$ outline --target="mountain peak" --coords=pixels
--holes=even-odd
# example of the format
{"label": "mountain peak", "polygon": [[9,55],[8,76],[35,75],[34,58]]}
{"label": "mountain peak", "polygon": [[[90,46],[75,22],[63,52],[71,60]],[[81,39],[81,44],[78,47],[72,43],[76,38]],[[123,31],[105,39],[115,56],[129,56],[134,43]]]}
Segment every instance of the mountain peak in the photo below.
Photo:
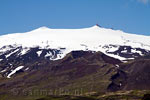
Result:
{"label": "mountain peak", "polygon": [[90,28],[100,28],[102,27],[98,24],[95,25]]}
{"label": "mountain peak", "polygon": [[40,27],[31,31],[32,32],[43,31],[51,29],[45,26],[41,26],[43,27]]}
{"label": "mountain peak", "polygon": [[102,27],[98,24],[97,24],[94,26],[100,27]]}
{"label": "mountain peak", "polygon": [[46,29],[50,29],[46,26],[43,26],[37,29],[43,29],[41,30]]}

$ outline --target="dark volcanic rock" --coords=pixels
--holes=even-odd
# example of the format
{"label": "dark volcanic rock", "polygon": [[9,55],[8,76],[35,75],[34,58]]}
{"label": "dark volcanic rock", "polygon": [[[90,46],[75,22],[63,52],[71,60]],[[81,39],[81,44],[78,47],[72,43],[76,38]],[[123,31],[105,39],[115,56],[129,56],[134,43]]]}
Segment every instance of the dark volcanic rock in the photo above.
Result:
{"label": "dark volcanic rock", "polygon": [[[150,60],[148,56],[144,57],[138,59],[135,59],[135,60],[121,65],[119,69],[120,70],[124,73],[120,74],[122,73],[117,73],[112,79],[112,83],[109,85],[108,90],[114,91],[119,90],[149,90],[150,88]],[[120,87],[118,82],[121,82],[121,86],[123,87]]]}
{"label": "dark volcanic rock", "polygon": [[36,89],[37,86],[40,89],[51,89],[53,90],[62,88],[66,90],[78,89],[82,89],[86,92],[95,91],[106,91],[106,90],[108,86],[111,82],[110,80],[111,76],[117,72],[117,67],[113,64],[119,64],[122,62],[118,60],[111,57],[107,56],[100,52],[84,51],[73,51],[70,53],[64,58],[60,60],[56,61],[51,61],[43,59],[37,60],[36,62],[28,63],[28,67],[30,68],[30,71],[25,71],[24,73],[24,69],[17,71],[17,73],[10,79],[6,79],[0,83],[0,88],[3,89],[10,91],[13,89],[24,90]]}

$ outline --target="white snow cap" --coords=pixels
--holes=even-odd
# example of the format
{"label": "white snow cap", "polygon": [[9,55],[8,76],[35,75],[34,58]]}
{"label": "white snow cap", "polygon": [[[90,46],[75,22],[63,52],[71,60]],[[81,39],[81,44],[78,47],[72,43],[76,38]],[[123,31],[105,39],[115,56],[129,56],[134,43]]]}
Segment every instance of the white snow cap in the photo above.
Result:
{"label": "white snow cap", "polygon": [[100,51],[104,53],[106,53],[105,52],[102,47],[102,46],[107,45],[114,44],[112,45],[130,46],[150,50],[150,37],[148,36],[139,35],[126,33],[122,31],[118,30],[107,29],[105,28],[99,27],[99,25],[96,25],[88,28],[76,29],[53,29],[45,27],[42,27],[29,32],[23,33],[17,33],[0,36],[0,48],[6,45],[20,45],[24,47],[33,47],[38,46],[42,48],[48,48],[57,49],[61,47],[66,49],[67,50],[63,51],[65,54],[68,53],[73,50],[85,50]]}

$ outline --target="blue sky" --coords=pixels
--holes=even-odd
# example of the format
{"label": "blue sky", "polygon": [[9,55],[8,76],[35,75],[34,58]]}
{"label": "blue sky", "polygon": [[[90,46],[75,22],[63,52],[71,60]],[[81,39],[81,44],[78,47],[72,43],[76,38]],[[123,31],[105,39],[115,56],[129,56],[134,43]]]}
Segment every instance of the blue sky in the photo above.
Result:
{"label": "blue sky", "polygon": [[126,32],[133,33],[137,34],[150,35],[150,1],[148,0],[0,0],[0,35],[7,34],[7,33],[26,32],[37,28],[42,26],[46,26],[50,28],[80,28],[89,27],[94,25],[98,23],[99,24],[103,27],[109,28],[113,28],[117,30],[122,30]]}

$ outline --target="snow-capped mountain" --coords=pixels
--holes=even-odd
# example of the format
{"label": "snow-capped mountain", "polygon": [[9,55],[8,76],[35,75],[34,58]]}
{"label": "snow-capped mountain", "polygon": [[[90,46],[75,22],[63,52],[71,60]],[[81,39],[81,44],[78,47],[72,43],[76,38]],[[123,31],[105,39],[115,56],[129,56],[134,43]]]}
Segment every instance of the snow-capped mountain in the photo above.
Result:
{"label": "snow-capped mountain", "polygon": [[126,33],[122,31],[103,28],[96,25],[94,26],[89,28],[77,29],[53,29],[45,27],[42,27],[29,32],[23,33],[17,33],[0,36],[0,72],[5,74],[2,75],[9,77],[7,78],[9,78],[17,71],[21,69],[25,71],[30,69],[27,65],[25,66],[26,63],[32,62],[36,62],[36,60],[46,59],[51,60],[56,60],[64,58],[66,55],[72,51],[82,50],[85,51],[91,51],[95,52],[99,51],[102,52],[107,55],[118,59],[124,61],[136,58],[137,57],[145,55],[149,53],[150,53],[150,36],[146,36],[133,34]]}
{"label": "snow-capped mountain", "polygon": [[[21,51],[19,55],[23,55],[30,50],[30,48],[38,47],[41,49],[55,49],[60,51],[55,60],[63,58],[66,54],[72,51],[79,50],[83,50],[88,51],[86,50],[96,51],[100,51],[110,56],[112,56],[119,59],[124,60],[128,58],[135,58],[133,57],[124,57],[121,55],[113,53],[114,52],[118,50],[120,47],[122,53],[127,53],[127,51],[131,53],[137,53],[140,55],[142,55],[150,50],[150,36],[146,36],[131,34],[123,32],[124,31],[108,29],[99,27],[100,26],[95,25],[95,26],[89,28],[77,29],[51,29],[46,27],[42,27],[37,29],[30,32],[22,33],[17,33],[0,36],[0,52],[1,56],[4,53],[9,51],[13,49],[17,49],[16,50],[6,55],[6,58],[18,51],[20,50],[15,48],[22,47]],[[41,50],[36,52],[38,53],[39,57],[42,52]],[[46,56],[52,56],[48,52]],[[127,47],[122,47],[122,46],[126,46]],[[129,49],[131,50],[126,50]]]}

